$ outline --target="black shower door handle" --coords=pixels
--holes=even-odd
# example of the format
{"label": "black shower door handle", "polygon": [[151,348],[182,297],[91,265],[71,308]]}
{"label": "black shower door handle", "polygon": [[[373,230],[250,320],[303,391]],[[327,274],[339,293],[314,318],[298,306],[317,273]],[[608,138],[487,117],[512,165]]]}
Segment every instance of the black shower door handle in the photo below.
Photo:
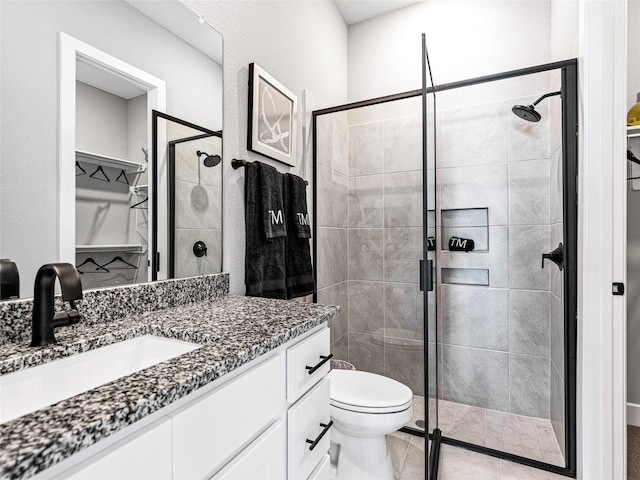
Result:
{"label": "black shower door handle", "polygon": [[433,291],[433,260],[420,260],[420,290],[425,292],[425,282],[426,284],[426,291]]}

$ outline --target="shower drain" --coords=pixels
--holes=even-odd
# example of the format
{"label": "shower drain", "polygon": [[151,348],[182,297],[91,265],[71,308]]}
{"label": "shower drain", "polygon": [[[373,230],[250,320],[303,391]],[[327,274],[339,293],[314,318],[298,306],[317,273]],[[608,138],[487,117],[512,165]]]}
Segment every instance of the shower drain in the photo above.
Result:
{"label": "shower drain", "polygon": [[424,429],[425,427],[425,421],[423,420],[417,420],[415,423],[415,425],[419,428]]}

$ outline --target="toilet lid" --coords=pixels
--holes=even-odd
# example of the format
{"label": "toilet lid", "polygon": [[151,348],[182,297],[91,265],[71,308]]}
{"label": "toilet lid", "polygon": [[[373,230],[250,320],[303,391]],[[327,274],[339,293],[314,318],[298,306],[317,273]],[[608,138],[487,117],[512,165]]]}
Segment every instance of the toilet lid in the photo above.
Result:
{"label": "toilet lid", "polygon": [[387,377],[367,372],[348,370],[333,370],[329,373],[330,383],[330,398],[332,404],[348,409],[368,411],[379,409],[380,413],[394,411],[401,411],[411,406],[413,394],[410,388],[403,384]]}

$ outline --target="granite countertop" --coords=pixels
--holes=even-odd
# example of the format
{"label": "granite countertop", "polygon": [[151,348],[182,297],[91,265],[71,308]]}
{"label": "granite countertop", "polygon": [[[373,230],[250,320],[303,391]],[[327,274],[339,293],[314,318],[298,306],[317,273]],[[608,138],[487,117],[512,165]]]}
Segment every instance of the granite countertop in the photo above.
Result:
{"label": "granite countertop", "polygon": [[209,302],[198,303],[161,310],[99,325],[78,325],[56,329],[57,345],[31,349],[26,343],[0,346],[0,374],[5,374],[85,351],[148,334],[197,343],[204,346],[192,351],[0,425],[0,479],[26,478],[39,472],[147,416],[326,321],[338,313],[340,307],[248,297],[228,296]]}

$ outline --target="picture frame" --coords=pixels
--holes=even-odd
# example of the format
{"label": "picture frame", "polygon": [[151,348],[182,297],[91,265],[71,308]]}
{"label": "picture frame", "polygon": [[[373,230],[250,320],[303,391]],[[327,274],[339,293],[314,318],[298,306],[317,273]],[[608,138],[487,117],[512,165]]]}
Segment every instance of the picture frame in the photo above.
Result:
{"label": "picture frame", "polygon": [[248,150],[255,152],[290,166],[296,166],[297,162],[296,154],[297,136],[297,97],[289,90],[255,63],[250,63],[249,68],[249,77]]}

